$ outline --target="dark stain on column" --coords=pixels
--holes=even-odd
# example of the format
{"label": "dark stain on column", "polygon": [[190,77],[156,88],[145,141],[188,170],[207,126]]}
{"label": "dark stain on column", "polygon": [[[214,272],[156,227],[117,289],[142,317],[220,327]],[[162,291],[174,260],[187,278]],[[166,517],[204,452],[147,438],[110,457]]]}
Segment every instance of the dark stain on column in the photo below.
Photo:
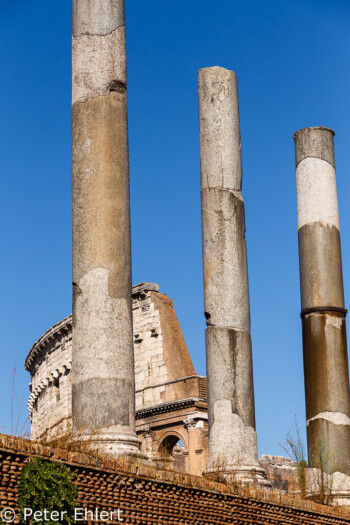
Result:
{"label": "dark stain on column", "polygon": [[321,453],[327,470],[331,472],[339,472],[350,475],[350,405],[349,374],[347,348],[344,298],[338,208],[336,186],[333,139],[334,131],[324,127],[301,129],[294,135],[297,175],[301,309],[303,340],[304,367],[309,465],[318,467]]}

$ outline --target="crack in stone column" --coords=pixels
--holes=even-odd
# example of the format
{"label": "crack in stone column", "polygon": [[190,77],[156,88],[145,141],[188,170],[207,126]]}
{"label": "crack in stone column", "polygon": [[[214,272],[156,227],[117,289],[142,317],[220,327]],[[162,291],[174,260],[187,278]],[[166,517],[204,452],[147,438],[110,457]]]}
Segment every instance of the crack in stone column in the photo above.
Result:
{"label": "crack in stone column", "polygon": [[258,460],[255,421],[253,377],[250,326],[250,315],[246,249],[244,204],[241,192],[242,170],[237,80],[234,72],[218,67],[199,69],[198,81],[200,140],[202,227],[203,247],[203,272],[205,315],[207,321],[206,338],[209,424],[209,470],[224,469],[228,477],[237,474],[244,481],[252,481],[252,474],[263,484],[267,484]]}

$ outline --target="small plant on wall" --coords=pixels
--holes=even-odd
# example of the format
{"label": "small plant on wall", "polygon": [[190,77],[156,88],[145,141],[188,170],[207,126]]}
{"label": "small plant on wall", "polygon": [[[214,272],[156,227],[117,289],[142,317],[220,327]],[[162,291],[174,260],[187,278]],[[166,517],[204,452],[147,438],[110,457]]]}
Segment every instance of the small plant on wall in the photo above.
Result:
{"label": "small plant on wall", "polygon": [[[21,522],[26,524],[35,522],[36,525],[53,525],[58,523],[66,525],[70,525],[74,523],[74,509],[76,505],[77,490],[75,486],[72,482],[72,474],[68,468],[62,464],[44,460],[40,458],[35,458],[34,460],[27,463],[22,470],[18,486],[18,498],[17,502],[20,510]],[[56,517],[55,511],[59,513],[59,519],[51,519]],[[37,513],[34,519],[34,512],[38,512]]]}
{"label": "small plant on wall", "polygon": [[300,494],[301,497],[305,499],[307,498],[307,482],[308,464],[306,458],[305,449],[300,429],[296,419],[295,418],[294,426],[294,430],[289,431],[285,439],[285,445],[280,445],[290,458],[296,463],[297,471],[297,477]]}

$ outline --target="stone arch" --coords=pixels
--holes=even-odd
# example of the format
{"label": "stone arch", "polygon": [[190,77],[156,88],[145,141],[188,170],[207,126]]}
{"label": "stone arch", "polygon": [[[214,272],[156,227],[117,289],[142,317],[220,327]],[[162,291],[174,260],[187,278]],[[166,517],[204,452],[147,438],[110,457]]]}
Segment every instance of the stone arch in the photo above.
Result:
{"label": "stone arch", "polygon": [[[158,441],[157,446],[157,458],[166,468],[167,464],[172,470],[176,470],[181,472],[185,472],[188,466],[187,463],[188,462],[187,457],[188,455],[186,442],[180,433],[172,430],[164,433]],[[183,447],[177,447],[178,443],[182,443]]]}
{"label": "stone arch", "polygon": [[188,446],[188,444],[185,438],[181,433],[176,430],[171,429],[161,434],[162,435],[158,438],[156,446],[157,452],[159,451],[163,441],[167,438],[173,436],[177,438],[177,441],[181,441],[184,445],[184,449],[187,450]]}

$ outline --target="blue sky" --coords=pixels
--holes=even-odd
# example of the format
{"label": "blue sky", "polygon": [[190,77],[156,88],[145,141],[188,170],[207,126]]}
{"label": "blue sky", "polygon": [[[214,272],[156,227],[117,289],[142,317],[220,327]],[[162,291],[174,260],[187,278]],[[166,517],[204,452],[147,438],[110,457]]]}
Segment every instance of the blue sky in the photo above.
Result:
{"label": "blue sky", "polygon": [[[295,414],[303,430],[305,425],[300,309],[293,132],[307,126],[324,125],[334,129],[345,290],[345,297],[349,299],[350,225],[350,185],[348,165],[350,159],[349,94],[350,90],[349,33],[350,4],[340,0],[180,0],[158,1],[126,0],[133,282],[155,281],[173,300],[197,372],[205,375],[205,362],[201,246],[197,76],[198,68],[219,65],[236,71],[239,86],[243,166],[243,195],[245,199],[252,327],[255,391],[259,453],[283,454],[279,445],[292,425]],[[33,342],[50,326],[71,312],[71,209],[70,180],[71,100],[71,3],[67,0],[16,0],[0,0],[0,167],[1,181],[0,204],[2,239],[0,266],[1,291],[0,370],[0,430],[10,431],[12,369],[16,366],[16,394],[25,414],[29,377],[22,365]]]}

